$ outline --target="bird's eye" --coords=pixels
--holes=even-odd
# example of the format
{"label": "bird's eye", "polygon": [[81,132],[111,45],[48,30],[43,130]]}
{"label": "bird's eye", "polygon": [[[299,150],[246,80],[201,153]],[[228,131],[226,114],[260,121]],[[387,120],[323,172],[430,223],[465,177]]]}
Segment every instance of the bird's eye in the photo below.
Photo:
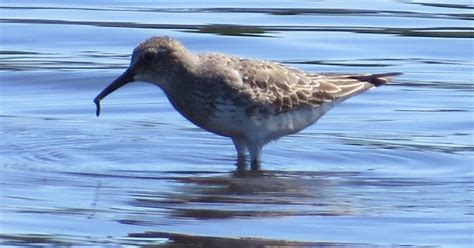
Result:
{"label": "bird's eye", "polygon": [[149,51],[148,51],[144,53],[143,58],[143,59],[148,61],[153,59],[155,55],[153,52]]}

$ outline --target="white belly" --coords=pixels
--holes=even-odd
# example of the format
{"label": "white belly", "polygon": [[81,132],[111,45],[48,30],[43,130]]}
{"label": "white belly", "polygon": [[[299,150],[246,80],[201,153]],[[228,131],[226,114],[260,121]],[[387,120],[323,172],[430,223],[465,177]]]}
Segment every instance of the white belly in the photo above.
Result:
{"label": "white belly", "polygon": [[211,120],[208,127],[204,128],[210,131],[224,136],[233,137],[244,137],[249,140],[259,143],[264,144],[283,136],[296,133],[313,124],[330,109],[334,106],[335,103],[326,103],[317,108],[305,108],[281,113],[269,116],[253,115],[249,116],[243,108],[232,105],[219,106],[219,111]]}
{"label": "white belly", "polygon": [[319,119],[331,108],[332,108],[333,104],[324,104],[318,108],[306,108],[282,113],[263,120],[257,121],[260,130],[265,137],[266,142],[277,139],[283,136],[296,133],[302,130],[315,123]]}

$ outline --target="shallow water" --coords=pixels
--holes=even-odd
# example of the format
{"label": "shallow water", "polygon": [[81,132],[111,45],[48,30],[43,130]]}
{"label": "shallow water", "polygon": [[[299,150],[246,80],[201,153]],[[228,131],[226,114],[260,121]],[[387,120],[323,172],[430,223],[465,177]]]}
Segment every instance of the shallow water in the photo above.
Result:
{"label": "shallow water", "polygon": [[[272,4],[252,1],[200,2],[113,1],[104,5],[93,1],[49,1],[45,3],[3,0],[1,4],[0,51],[1,136],[0,237],[2,245],[108,245],[195,244],[203,246],[224,246],[293,245],[358,247],[391,245],[465,247],[473,245],[474,214],[473,185],[473,56],[472,3],[467,1],[368,1],[349,3],[345,1],[278,1]],[[101,118],[96,118],[92,99],[127,66],[131,51],[138,42],[153,35],[171,35],[195,52],[212,51],[283,62],[308,71],[375,73],[397,71],[405,73],[392,84],[353,98],[333,109],[315,125],[298,134],[283,138],[265,147],[262,172],[239,172],[235,166],[235,152],[230,140],[206,132],[194,126],[174,111],[159,88],[142,83],[128,85],[104,100]]]}

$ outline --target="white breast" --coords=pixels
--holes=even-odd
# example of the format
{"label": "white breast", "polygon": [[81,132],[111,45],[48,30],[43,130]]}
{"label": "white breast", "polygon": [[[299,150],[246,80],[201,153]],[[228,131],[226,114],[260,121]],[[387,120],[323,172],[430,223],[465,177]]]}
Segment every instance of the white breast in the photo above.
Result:
{"label": "white breast", "polygon": [[330,109],[334,106],[334,103],[326,103],[317,108],[304,108],[296,110],[286,112],[278,114],[267,119],[259,121],[257,120],[260,131],[265,136],[266,142],[277,139],[283,136],[296,133],[300,131],[313,124],[320,118]]}
{"label": "white breast", "polygon": [[283,136],[296,133],[313,124],[338,102],[331,103],[325,103],[317,108],[306,108],[285,112],[270,116],[256,115],[249,116],[241,106],[236,106],[232,104],[222,104],[218,106],[218,110],[210,122],[210,126],[205,129],[224,136],[234,137],[237,136],[243,136],[258,143],[264,144]]}

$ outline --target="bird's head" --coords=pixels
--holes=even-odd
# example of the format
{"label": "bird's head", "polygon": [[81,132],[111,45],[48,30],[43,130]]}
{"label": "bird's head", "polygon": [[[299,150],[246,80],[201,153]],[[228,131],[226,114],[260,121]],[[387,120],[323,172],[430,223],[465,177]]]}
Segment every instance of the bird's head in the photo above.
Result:
{"label": "bird's head", "polygon": [[184,73],[192,69],[196,62],[196,57],[188,51],[184,47],[180,42],[167,36],[163,37],[152,37],[139,44],[134,50],[132,55],[130,64],[126,71],[105,88],[94,100],[97,107],[96,113],[98,117],[100,113],[100,101],[108,95],[128,83],[138,81],[153,83],[161,88],[166,90],[171,83],[176,74]]}

